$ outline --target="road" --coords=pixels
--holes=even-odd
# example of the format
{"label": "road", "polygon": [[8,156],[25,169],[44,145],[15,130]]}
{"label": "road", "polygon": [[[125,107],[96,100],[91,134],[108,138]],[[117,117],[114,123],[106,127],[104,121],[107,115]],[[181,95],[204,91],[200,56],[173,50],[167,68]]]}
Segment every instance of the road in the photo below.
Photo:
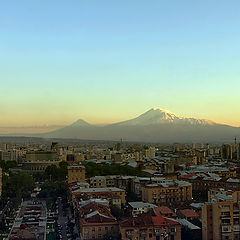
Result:
{"label": "road", "polygon": [[63,209],[62,205],[61,200],[58,199],[58,225],[59,223],[62,227],[62,231],[61,229],[62,234],[62,238],[63,240],[67,240],[66,224],[65,222],[67,222],[67,217],[64,217],[63,214]]}

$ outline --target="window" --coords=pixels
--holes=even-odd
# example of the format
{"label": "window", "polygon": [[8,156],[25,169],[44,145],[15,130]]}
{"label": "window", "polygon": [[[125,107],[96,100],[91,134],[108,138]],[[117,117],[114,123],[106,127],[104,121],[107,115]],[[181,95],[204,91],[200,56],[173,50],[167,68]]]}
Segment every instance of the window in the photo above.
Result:
{"label": "window", "polygon": [[150,238],[152,238],[152,234],[150,232],[149,237]]}
{"label": "window", "polygon": [[102,229],[101,228],[100,226],[98,229],[98,230],[100,233]]}

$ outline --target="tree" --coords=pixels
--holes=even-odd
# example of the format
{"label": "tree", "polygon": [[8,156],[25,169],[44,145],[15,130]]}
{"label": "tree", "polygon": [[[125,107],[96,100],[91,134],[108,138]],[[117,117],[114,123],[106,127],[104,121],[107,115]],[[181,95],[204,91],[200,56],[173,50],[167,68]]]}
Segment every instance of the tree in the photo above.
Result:
{"label": "tree", "polygon": [[65,162],[63,161],[59,163],[59,167],[58,167],[55,165],[54,164],[47,167],[44,174],[45,175],[45,179],[48,179],[54,181],[62,181],[66,180],[67,170],[67,166],[69,165]]}
{"label": "tree", "polygon": [[117,220],[121,220],[124,214],[124,211],[116,205],[111,205],[110,207],[112,215],[115,217],[116,217]]}
{"label": "tree", "polygon": [[34,188],[35,187],[35,183],[33,177],[26,173],[12,173],[8,176],[3,175],[3,192],[1,202],[1,204],[4,204],[9,198],[12,201],[14,206],[16,206],[20,203],[23,198],[25,198],[29,197],[31,192]]}
{"label": "tree", "polygon": [[51,207],[53,203],[57,200],[58,197],[66,198],[67,194],[67,186],[66,182],[60,182],[62,181],[54,182],[48,181],[41,185],[41,190],[38,196],[38,197],[46,200],[48,208],[49,207]]}

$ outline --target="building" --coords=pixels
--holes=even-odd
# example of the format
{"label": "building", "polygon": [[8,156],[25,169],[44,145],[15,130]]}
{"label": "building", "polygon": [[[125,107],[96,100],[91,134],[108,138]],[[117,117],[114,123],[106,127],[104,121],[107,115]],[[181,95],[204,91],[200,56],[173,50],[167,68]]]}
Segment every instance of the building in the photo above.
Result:
{"label": "building", "polygon": [[151,146],[147,149],[146,150],[145,154],[147,158],[154,158],[155,157],[155,153],[156,151],[155,147],[151,147]]}
{"label": "building", "polygon": [[159,240],[163,239],[168,240],[181,240],[181,225],[177,222],[173,220],[165,218],[161,216],[152,216],[150,212],[148,213],[142,214],[135,218],[126,219],[119,224],[121,235],[121,239],[123,240],[136,239],[155,240],[153,239]]}
{"label": "building", "polygon": [[157,216],[161,216],[169,218],[177,218],[177,216],[169,207],[165,206],[159,206],[154,208],[154,212]]}
{"label": "building", "polygon": [[84,166],[82,165],[71,165],[73,166],[68,166],[68,183],[79,182],[85,182],[85,177],[86,171]]}
{"label": "building", "polygon": [[232,158],[232,151],[233,153],[232,148],[232,146],[228,144],[223,144],[221,148],[221,156],[222,160],[231,160]]}
{"label": "building", "polygon": [[146,213],[151,210],[152,210],[156,207],[157,207],[156,205],[148,203],[140,202],[130,202],[128,203],[129,205],[129,210],[132,216],[135,217],[139,215],[139,214]]}
{"label": "building", "polygon": [[142,187],[142,201],[151,203],[156,204],[171,203],[180,202],[191,201],[192,199],[192,187],[191,183],[187,183],[189,182],[175,180],[170,182],[165,183],[153,184],[148,184]]}
{"label": "building", "polygon": [[121,163],[122,162],[134,162],[141,161],[142,159],[142,153],[140,152],[126,152],[122,153],[118,152],[119,153],[115,153],[113,157],[115,162]]}
{"label": "building", "polygon": [[240,239],[240,202],[217,202],[215,203],[209,203],[205,204],[202,208],[202,240],[215,240],[232,239],[230,240]]}
{"label": "building", "polygon": [[239,202],[240,200],[240,191],[228,190],[227,190],[223,188],[218,188],[214,189],[210,189],[208,192],[208,202],[221,202],[226,201]]}
{"label": "building", "polygon": [[2,173],[2,169],[0,167],[0,197],[1,199],[2,191],[2,178],[3,174]]}
{"label": "building", "polygon": [[79,230],[80,238],[86,240],[99,239],[103,239],[107,234],[111,234],[111,236],[115,235],[118,236],[119,234],[119,226],[117,221],[115,217],[112,216],[109,206],[105,204],[102,204],[98,202],[93,201],[88,203],[81,206],[78,210],[78,212],[75,217],[76,218],[76,222]]}
{"label": "building", "polygon": [[63,160],[64,161],[68,162],[70,164],[79,163],[84,161],[85,159],[84,154],[82,153],[71,153],[66,154],[62,156]]}
{"label": "building", "polygon": [[57,155],[57,153],[52,151],[30,151],[26,153],[26,158],[24,162],[23,163],[23,170],[25,170],[32,173],[37,172],[44,172],[47,167],[53,165],[59,165],[59,161]]}
{"label": "building", "polygon": [[107,187],[106,178],[105,176],[94,176],[96,177],[91,177],[90,180],[90,187],[99,188],[105,188]]}
{"label": "building", "polygon": [[190,221],[195,219],[199,219],[200,218],[199,214],[192,209],[179,209],[177,213],[180,218],[182,218],[186,219]]}
{"label": "building", "polygon": [[119,188],[113,187],[111,188],[83,188],[77,189],[72,191],[72,198],[73,200],[77,198],[80,195],[84,193],[89,194],[87,195],[92,195],[92,196],[94,199],[96,195],[96,199],[100,195],[112,193],[112,194],[120,196],[121,200],[121,203],[125,205],[126,203],[125,195],[126,196],[125,190]]}

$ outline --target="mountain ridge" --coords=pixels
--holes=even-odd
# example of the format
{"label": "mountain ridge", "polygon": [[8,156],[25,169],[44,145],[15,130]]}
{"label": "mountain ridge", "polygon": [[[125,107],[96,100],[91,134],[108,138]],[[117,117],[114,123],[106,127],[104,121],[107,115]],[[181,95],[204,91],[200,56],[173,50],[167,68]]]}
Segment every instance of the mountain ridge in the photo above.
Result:
{"label": "mountain ridge", "polygon": [[118,140],[122,138],[131,141],[164,142],[181,142],[192,141],[215,142],[227,137],[231,140],[233,136],[240,135],[240,128],[230,126],[222,124],[220,124],[210,120],[193,118],[187,118],[178,116],[168,111],[157,108],[153,108],[135,118],[124,121],[102,126],[90,124],[81,119],[78,120],[72,124],[57,130],[43,134],[42,137],[55,138],[73,138],[95,140]]}

